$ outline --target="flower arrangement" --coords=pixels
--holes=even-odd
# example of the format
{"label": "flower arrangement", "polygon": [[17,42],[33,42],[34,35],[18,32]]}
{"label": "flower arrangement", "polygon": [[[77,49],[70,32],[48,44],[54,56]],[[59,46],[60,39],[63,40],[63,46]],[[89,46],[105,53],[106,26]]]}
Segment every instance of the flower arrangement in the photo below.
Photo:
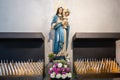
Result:
{"label": "flower arrangement", "polygon": [[57,62],[56,62],[49,68],[48,73],[51,79],[52,80],[70,80],[72,77],[72,75],[70,67],[67,63]]}

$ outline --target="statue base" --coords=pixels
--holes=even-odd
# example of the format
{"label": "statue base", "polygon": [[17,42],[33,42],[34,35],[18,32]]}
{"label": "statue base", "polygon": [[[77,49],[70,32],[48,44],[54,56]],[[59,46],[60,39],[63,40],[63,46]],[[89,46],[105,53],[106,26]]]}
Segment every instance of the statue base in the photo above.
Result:
{"label": "statue base", "polygon": [[65,56],[55,56],[54,60],[65,60]]}

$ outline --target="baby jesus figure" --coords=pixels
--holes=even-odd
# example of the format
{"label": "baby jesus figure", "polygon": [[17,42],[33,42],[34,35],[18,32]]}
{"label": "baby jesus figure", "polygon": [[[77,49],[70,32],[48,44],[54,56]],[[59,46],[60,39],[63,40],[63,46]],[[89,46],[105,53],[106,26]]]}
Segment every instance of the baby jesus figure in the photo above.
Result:
{"label": "baby jesus figure", "polygon": [[63,19],[62,24],[65,29],[68,25],[68,17],[70,14],[69,10],[68,9],[64,9],[63,14]]}
{"label": "baby jesus figure", "polygon": [[63,56],[67,56],[68,55],[67,52],[67,48],[68,44],[66,43],[68,38],[67,37],[68,35],[66,34],[68,34],[66,30],[68,29],[69,25],[68,21],[68,17],[70,13],[68,9],[64,9],[63,14],[62,25],[64,33],[64,42],[62,50],[60,52],[62,57]]}

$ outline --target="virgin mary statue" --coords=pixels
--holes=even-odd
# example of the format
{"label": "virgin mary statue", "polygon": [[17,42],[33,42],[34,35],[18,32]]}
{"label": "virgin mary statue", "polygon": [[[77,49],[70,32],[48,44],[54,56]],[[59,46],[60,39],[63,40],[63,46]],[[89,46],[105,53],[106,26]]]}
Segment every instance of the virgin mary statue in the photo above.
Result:
{"label": "virgin mary statue", "polygon": [[68,12],[67,15],[65,15],[66,13],[62,7],[59,7],[57,10],[57,12],[55,16],[54,16],[52,21],[51,26],[54,31],[53,45],[52,48],[53,46],[52,50],[54,54],[59,55],[57,54],[62,54],[66,53],[68,46],[69,31],[70,27],[69,26],[67,17],[69,14]]}

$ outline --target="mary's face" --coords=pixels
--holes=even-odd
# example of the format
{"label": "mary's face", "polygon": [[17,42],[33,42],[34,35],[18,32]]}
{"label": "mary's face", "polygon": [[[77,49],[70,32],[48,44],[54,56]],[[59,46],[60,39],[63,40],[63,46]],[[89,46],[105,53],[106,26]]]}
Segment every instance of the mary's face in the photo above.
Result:
{"label": "mary's face", "polygon": [[61,13],[62,15],[63,10],[61,7],[59,10],[60,15]]}

